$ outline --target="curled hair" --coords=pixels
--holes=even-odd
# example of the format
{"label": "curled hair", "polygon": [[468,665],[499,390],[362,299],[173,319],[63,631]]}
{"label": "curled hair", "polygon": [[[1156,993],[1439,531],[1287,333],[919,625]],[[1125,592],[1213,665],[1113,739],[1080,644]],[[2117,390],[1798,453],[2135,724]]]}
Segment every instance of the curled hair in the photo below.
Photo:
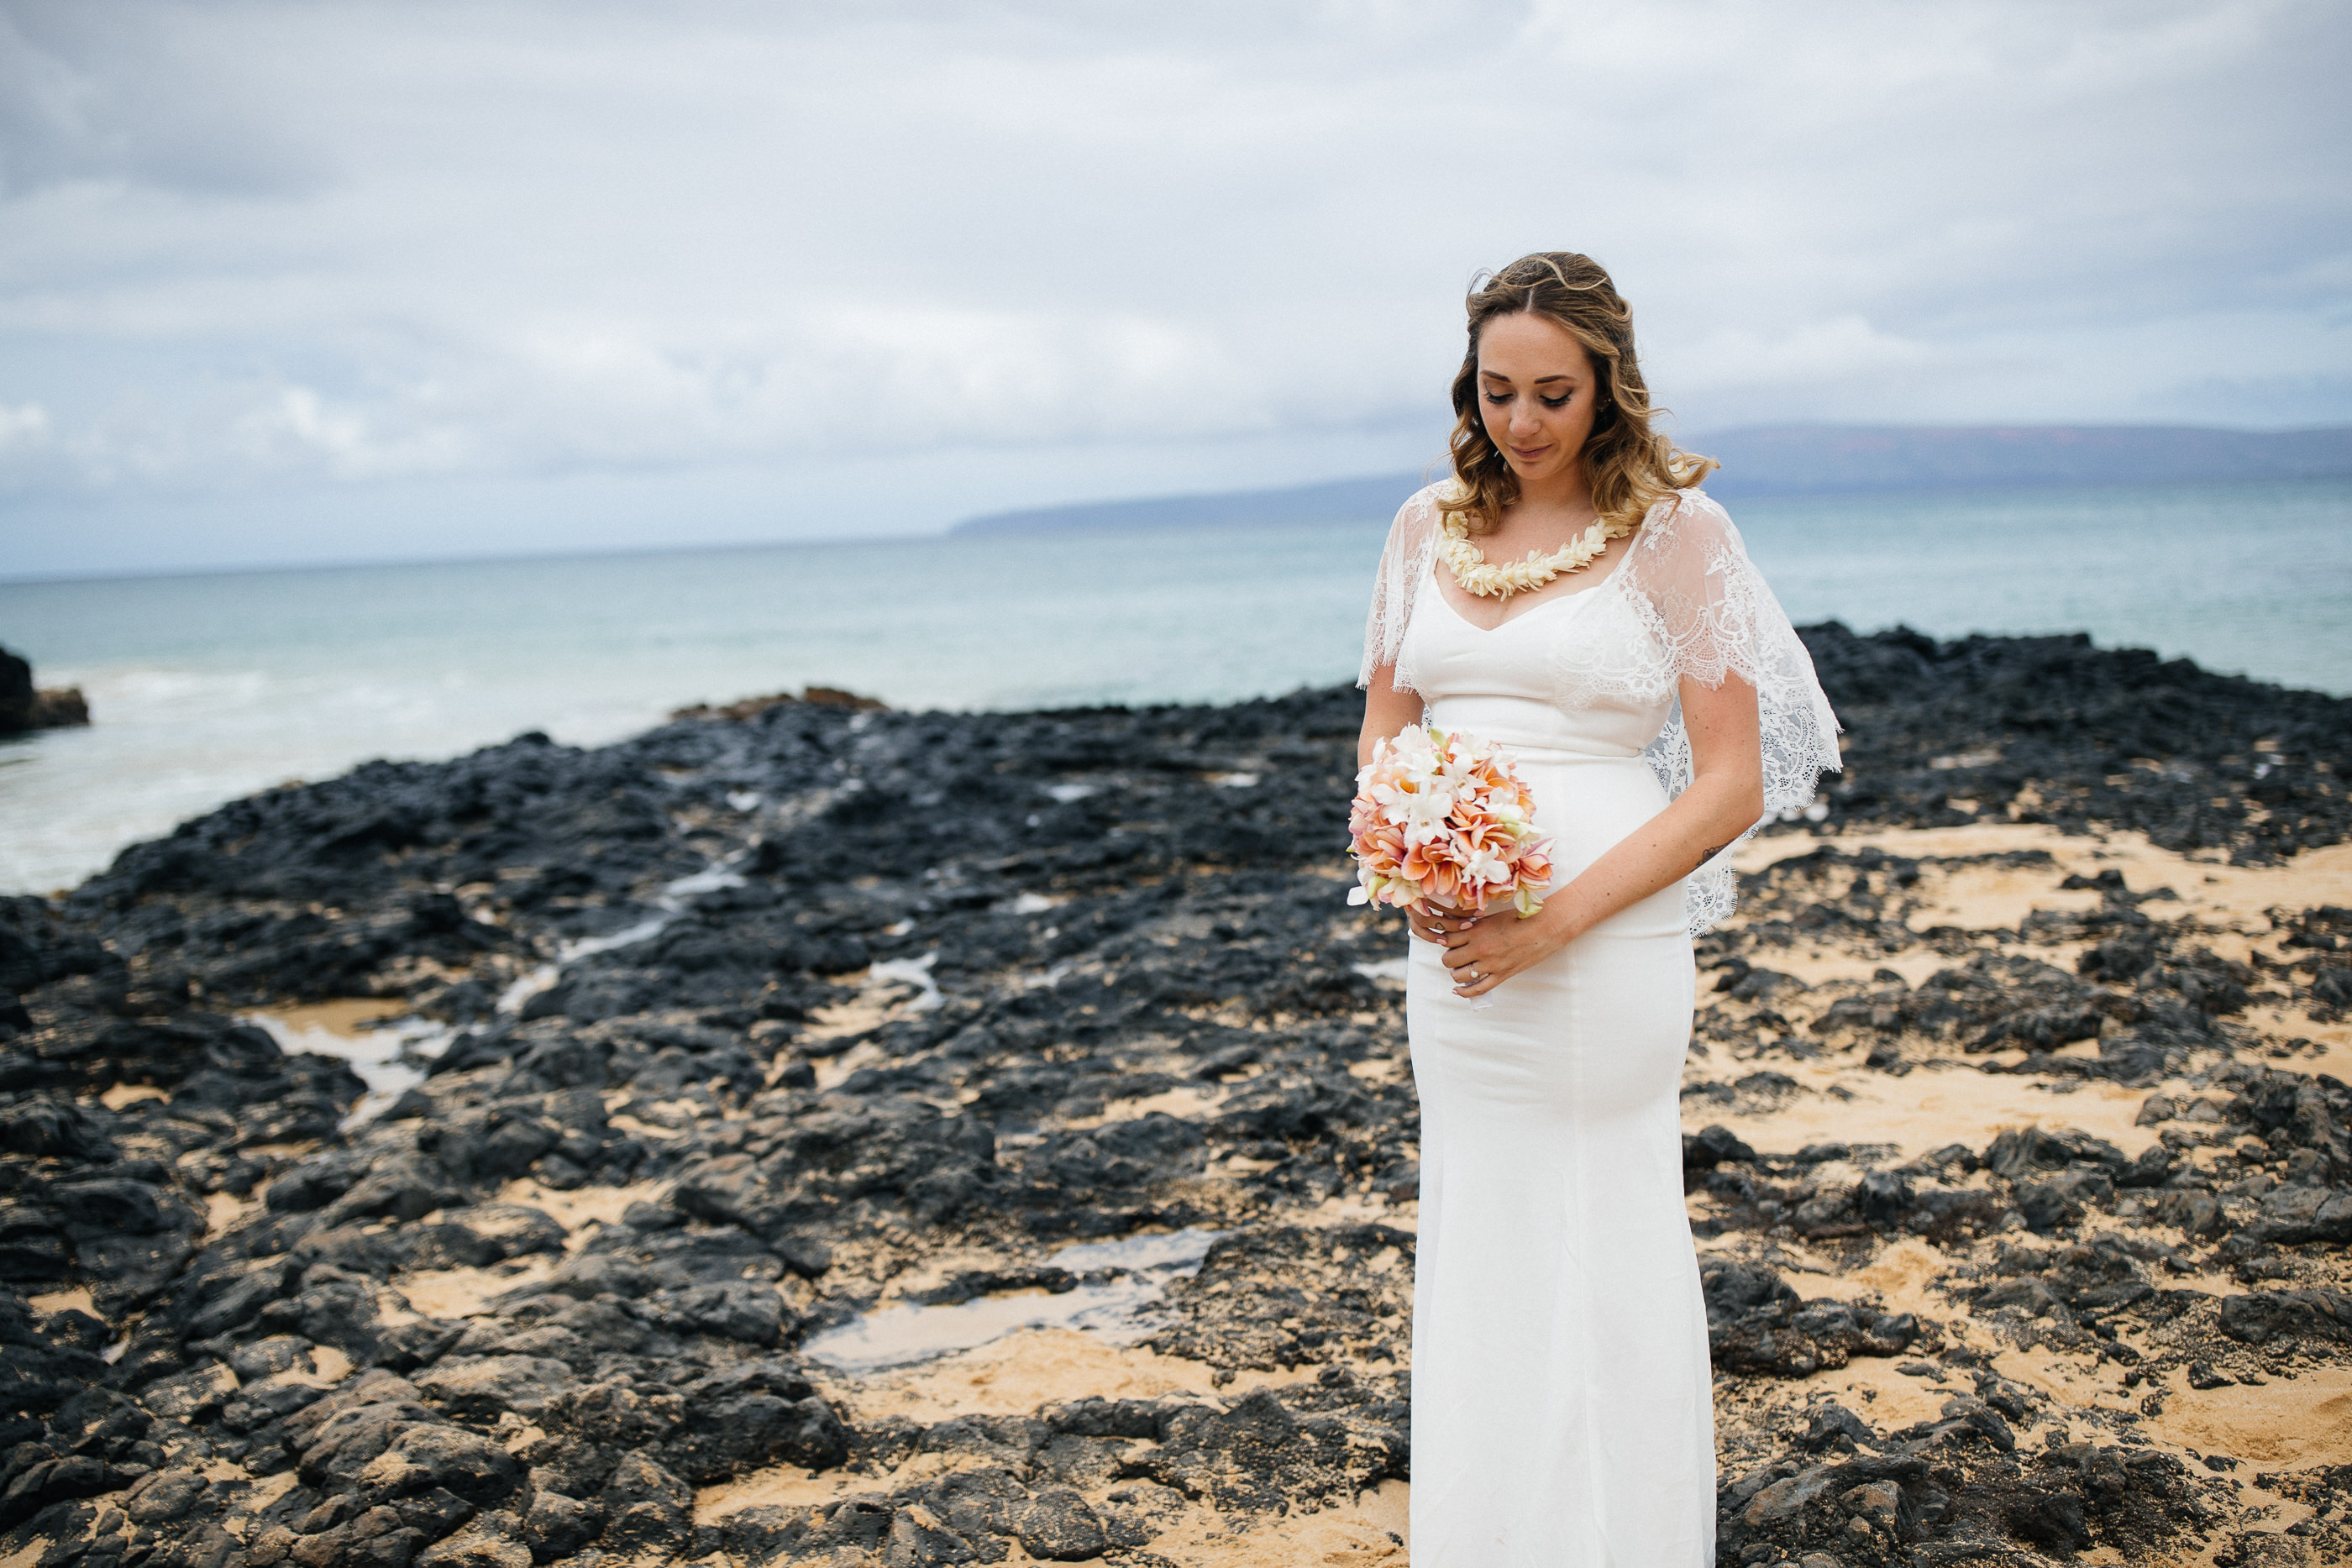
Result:
{"label": "curled hair", "polygon": [[1519,494],[1518,482],[1484,425],[1477,385],[1479,342],[1485,328],[1497,318],[1523,312],[1538,315],[1564,329],[1584,348],[1598,380],[1594,421],[1582,452],[1592,503],[1600,518],[1637,526],[1652,506],[1675,490],[1697,485],[1718,465],[1713,459],[1678,451],[1651,423],[1665,411],[1653,407],[1635,355],[1631,311],[1601,266],[1581,254],[1534,253],[1475,281],[1466,300],[1468,348],[1451,391],[1457,421],[1449,444],[1458,490],[1437,502],[1445,512],[1466,512],[1471,533],[1488,532]]}

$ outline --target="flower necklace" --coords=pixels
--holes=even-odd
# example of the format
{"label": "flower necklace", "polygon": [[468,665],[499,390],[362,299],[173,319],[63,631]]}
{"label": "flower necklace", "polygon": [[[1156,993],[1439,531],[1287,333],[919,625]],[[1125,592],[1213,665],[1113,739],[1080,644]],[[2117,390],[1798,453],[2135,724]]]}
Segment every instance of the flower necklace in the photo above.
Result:
{"label": "flower necklace", "polygon": [[1443,518],[1441,549],[1459,586],[1475,596],[1507,596],[1544,587],[1559,575],[1581,570],[1604,551],[1610,540],[1631,534],[1631,527],[1619,521],[1596,519],[1582,534],[1557,550],[1539,557],[1531,551],[1524,559],[1497,566],[1487,563],[1481,550],[1469,538],[1466,517],[1461,512],[1450,512]]}

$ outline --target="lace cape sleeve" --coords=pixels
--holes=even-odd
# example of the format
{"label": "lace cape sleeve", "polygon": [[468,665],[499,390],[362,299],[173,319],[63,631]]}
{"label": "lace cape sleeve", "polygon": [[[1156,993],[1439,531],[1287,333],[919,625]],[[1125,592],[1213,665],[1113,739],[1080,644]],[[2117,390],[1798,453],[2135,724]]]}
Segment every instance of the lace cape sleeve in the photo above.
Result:
{"label": "lace cape sleeve", "polygon": [[[1695,488],[1653,507],[1621,570],[1628,575],[1626,599],[1652,634],[1627,671],[1586,673],[1607,685],[1671,689],[1686,677],[1716,688],[1731,674],[1754,685],[1759,698],[1765,821],[1795,818],[1813,803],[1821,773],[1841,769],[1837,720],[1819,683],[1809,652],[1746,552],[1738,532],[1720,506]],[[1737,897],[1730,854],[1755,830],[1754,826],[1692,874],[1686,884],[1687,921],[1694,936],[1707,930],[1731,913]],[[1677,698],[1664,729],[1645,755],[1672,797],[1693,780],[1691,749]]]}
{"label": "lace cape sleeve", "polygon": [[[1435,484],[1409,497],[1396,515],[1384,547],[1366,624],[1364,653],[1357,685],[1369,688],[1377,670],[1397,666],[1416,595],[1426,580],[1439,535]],[[1412,689],[1402,670],[1396,669],[1391,678],[1395,690]]]}

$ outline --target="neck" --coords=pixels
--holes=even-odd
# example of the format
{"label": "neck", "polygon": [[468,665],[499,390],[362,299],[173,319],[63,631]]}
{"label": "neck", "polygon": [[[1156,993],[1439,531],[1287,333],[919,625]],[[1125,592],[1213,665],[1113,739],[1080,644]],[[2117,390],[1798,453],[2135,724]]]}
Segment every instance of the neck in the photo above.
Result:
{"label": "neck", "polygon": [[1532,506],[1540,510],[1592,511],[1590,486],[1584,464],[1580,458],[1556,473],[1538,478],[1520,476],[1518,482],[1520,504]]}

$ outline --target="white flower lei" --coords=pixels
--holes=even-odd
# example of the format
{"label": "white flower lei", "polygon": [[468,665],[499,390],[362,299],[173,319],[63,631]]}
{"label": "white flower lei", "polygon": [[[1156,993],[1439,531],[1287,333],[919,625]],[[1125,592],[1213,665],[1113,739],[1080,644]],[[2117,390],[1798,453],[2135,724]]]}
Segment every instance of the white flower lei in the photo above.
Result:
{"label": "white flower lei", "polygon": [[1459,586],[1475,596],[1504,596],[1540,588],[1562,574],[1582,570],[1604,551],[1610,540],[1631,534],[1631,527],[1619,521],[1598,519],[1574,540],[1546,556],[1530,553],[1523,559],[1499,566],[1489,564],[1468,535],[1467,519],[1460,511],[1443,515],[1441,549]]}

